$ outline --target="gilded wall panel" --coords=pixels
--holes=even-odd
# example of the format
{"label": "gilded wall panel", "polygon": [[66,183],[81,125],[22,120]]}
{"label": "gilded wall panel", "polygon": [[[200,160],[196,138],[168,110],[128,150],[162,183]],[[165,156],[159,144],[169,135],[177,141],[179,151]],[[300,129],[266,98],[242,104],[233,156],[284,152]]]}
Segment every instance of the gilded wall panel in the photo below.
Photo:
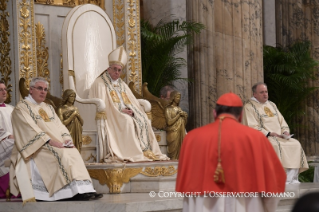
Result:
{"label": "gilded wall panel", "polygon": [[1,81],[5,81],[4,82],[8,90],[8,96],[6,101],[4,102],[9,103],[11,102],[12,92],[12,87],[11,80],[10,76],[12,72],[11,67],[11,60],[9,54],[11,49],[11,45],[9,41],[9,23],[7,18],[8,18],[10,14],[6,11],[7,9],[7,4],[8,0],[0,0],[0,36],[1,40],[0,47],[0,63]]}
{"label": "gilded wall panel", "polygon": [[141,92],[142,80],[141,60],[140,43],[140,11],[139,4],[140,6],[139,0],[126,0],[126,6],[125,4],[126,12],[126,49],[128,53],[127,75],[128,77],[127,82],[134,82],[136,91]]}
{"label": "gilded wall panel", "polygon": [[124,44],[125,40],[125,13],[124,0],[113,0],[113,23],[116,34],[117,42],[117,46],[120,46]]}
{"label": "gilded wall panel", "polygon": [[19,59],[20,63],[19,72],[19,78],[26,78],[26,86],[29,87],[29,82],[32,77],[37,76],[36,61],[35,35],[34,18],[34,4],[32,0],[31,1],[25,0],[21,0],[17,5],[19,13],[18,14],[18,19],[19,23],[18,27],[19,35]]}
{"label": "gilded wall panel", "polygon": [[39,22],[35,25],[36,37],[36,42],[37,62],[37,76],[39,76],[45,78],[50,84],[50,71],[48,68],[49,49],[44,45],[46,45],[45,36],[45,30],[43,26],[44,25]]}
{"label": "gilded wall panel", "polygon": [[59,6],[75,7],[76,6],[91,3],[89,4],[94,4],[101,7],[101,8],[105,10],[105,0],[34,0],[35,3],[40,4],[52,5]]}

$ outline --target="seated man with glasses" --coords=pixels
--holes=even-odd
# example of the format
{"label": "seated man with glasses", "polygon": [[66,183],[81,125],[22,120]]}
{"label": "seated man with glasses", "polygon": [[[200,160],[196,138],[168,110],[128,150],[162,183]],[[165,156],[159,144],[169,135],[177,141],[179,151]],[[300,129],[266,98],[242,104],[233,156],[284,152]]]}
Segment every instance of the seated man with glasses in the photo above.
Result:
{"label": "seated man with glasses", "polygon": [[108,57],[109,61],[109,66],[106,71],[97,78],[90,89],[89,97],[102,99],[105,103],[106,107],[105,113],[107,117],[103,117],[98,120],[98,126],[99,134],[103,135],[100,147],[103,152],[102,162],[119,161],[129,161],[133,162],[142,161],[165,160],[169,159],[166,155],[162,154],[148,118],[144,110],[127,85],[120,77],[123,69],[127,62],[127,55],[122,45],[110,53]]}
{"label": "seated man with glasses", "polygon": [[38,77],[31,80],[30,84],[29,95],[23,100],[18,103],[12,114],[12,122],[16,145],[14,146],[11,157],[10,180],[10,185],[11,193],[15,195],[20,191],[22,196],[23,202],[31,202],[36,200],[53,201],[61,199],[71,198],[75,200],[87,200],[100,198],[102,195],[95,192],[90,177],[79,152],[72,144],[72,139],[68,130],[61,122],[51,105],[44,103],[48,89],[48,82],[43,78]]}

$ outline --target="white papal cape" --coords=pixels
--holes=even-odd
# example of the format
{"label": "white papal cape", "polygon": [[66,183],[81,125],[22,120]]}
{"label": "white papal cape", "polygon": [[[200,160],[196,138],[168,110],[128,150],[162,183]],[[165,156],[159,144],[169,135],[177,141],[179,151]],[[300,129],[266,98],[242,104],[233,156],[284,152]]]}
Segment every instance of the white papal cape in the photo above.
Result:
{"label": "white papal cape", "polygon": [[[266,101],[265,103],[260,103],[257,99],[253,98],[248,100],[244,106],[243,124],[253,128],[262,132],[266,136],[270,132],[274,132],[281,135],[285,132],[290,133],[289,127],[284,118],[274,103],[270,101]],[[281,162],[284,168],[289,169],[299,169],[299,172],[309,169],[305,154],[303,150],[299,141],[293,138],[287,139],[289,140],[276,137],[269,136],[268,138],[271,143]]]}
{"label": "white papal cape", "polygon": [[[62,143],[68,140],[72,140],[68,130],[61,122],[54,110],[53,107],[43,102],[38,105],[30,95],[26,99],[19,102],[12,113],[13,132],[15,137],[15,145],[13,149],[11,157],[10,178],[10,190],[12,194],[17,195],[20,190],[23,202],[34,201],[34,199],[47,200],[55,200],[69,198],[79,193],[95,192],[92,185],[90,176],[78,151],[76,148],[56,148],[47,143],[51,138]],[[82,186],[82,188],[77,187]]]}
{"label": "white papal cape", "polygon": [[[143,109],[127,85],[120,79],[113,81],[106,70],[102,75],[97,78],[90,89],[89,98],[100,98],[105,102],[106,108],[105,112],[106,116],[102,119],[98,120],[98,126],[100,141],[101,158],[106,162],[115,160],[136,162],[139,161],[152,161],[153,159],[144,153],[151,151],[158,160],[168,160],[167,156],[161,153],[159,146],[147,116]],[[130,108],[134,113],[133,117],[120,111],[125,108]]]}

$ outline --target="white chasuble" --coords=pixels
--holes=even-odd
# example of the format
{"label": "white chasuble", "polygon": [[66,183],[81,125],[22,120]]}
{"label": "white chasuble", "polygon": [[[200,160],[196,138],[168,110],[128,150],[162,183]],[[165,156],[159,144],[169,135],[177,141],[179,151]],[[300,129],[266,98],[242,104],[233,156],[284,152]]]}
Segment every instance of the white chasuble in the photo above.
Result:
{"label": "white chasuble", "polygon": [[[89,98],[97,98],[101,99],[105,102],[106,108],[105,113],[107,118],[103,120],[98,120],[97,122],[99,133],[100,156],[104,162],[115,161],[129,161],[133,162],[140,161],[151,161],[155,158],[149,157],[144,153],[149,152],[159,160],[168,160],[169,158],[161,152],[150,123],[146,114],[133,94],[127,85],[120,79],[113,82],[106,70],[100,77],[98,77],[95,81],[90,89]],[[126,108],[133,110],[134,115],[133,117],[120,111]]]}
{"label": "white chasuble", "polygon": [[[244,106],[243,124],[253,128],[260,131],[266,136],[270,132],[274,132],[281,135],[285,132],[290,133],[289,128],[284,118],[277,108],[277,107],[273,102],[269,101],[262,103],[259,102],[253,98],[248,100]],[[275,137],[269,136],[268,139],[271,143],[274,149],[282,163],[283,167],[287,169],[293,169],[298,168],[300,172],[307,170],[309,168],[307,163],[306,156],[303,150],[299,141],[293,138],[286,139]]]}
{"label": "white chasuble", "polygon": [[[88,173],[82,158],[76,148],[57,148],[52,146],[46,142],[50,139],[53,139],[62,143],[68,140],[72,140],[68,130],[61,122],[54,110],[53,107],[45,103],[37,104],[33,103],[28,100],[22,100],[17,105],[12,114],[13,133],[14,133],[16,145],[14,146],[11,158],[12,164],[10,170],[10,186],[11,192],[16,196],[23,185],[19,185],[19,175],[16,176],[17,168],[19,163],[18,159],[21,158],[26,166],[28,175],[23,178],[27,178],[26,182],[34,181],[32,173],[34,171],[29,169],[31,165],[30,161],[32,160],[37,169],[41,179],[50,197],[56,192],[58,191],[75,180],[86,181],[92,181]],[[23,200],[24,199],[22,189],[21,191]],[[92,191],[94,191],[92,186]]]}

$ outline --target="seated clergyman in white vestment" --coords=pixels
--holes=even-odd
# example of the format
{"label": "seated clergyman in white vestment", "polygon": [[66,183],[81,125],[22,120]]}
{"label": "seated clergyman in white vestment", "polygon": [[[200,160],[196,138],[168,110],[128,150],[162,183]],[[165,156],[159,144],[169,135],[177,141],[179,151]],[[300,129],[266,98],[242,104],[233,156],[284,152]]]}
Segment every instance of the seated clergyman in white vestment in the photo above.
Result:
{"label": "seated clergyman in white vestment", "polygon": [[106,116],[98,124],[98,129],[100,134],[104,135],[101,148],[103,148],[103,162],[116,161],[129,161],[133,162],[140,161],[165,160],[169,159],[166,155],[162,154],[148,118],[142,107],[129,88],[124,81],[120,78],[121,73],[127,62],[127,55],[125,49],[121,46],[110,53],[108,57],[109,61],[109,68],[95,80],[90,90],[89,95],[90,98],[100,98],[105,102],[106,108],[105,112]]}
{"label": "seated clergyman in white vestment", "polygon": [[266,136],[271,143],[274,148],[286,171],[287,175],[287,179],[286,183],[299,183],[298,178],[298,174],[308,169],[308,165],[305,154],[303,150],[299,141],[295,139],[291,138],[290,131],[288,126],[284,118],[274,103],[268,100],[268,92],[266,84],[261,82],[256,84],[252,87],[253,97],[247,101],[244,107],[243,125],[244,124],[260,131]]}
{"label": "seated clergyman in white vestment", "polygon": [[10,185],[11,193],[15,195],[20,191],[24,203],[37,200],[52,201],[62,199],[71,198],[75,200],[87,200],[100,198],[102,195],[96,193],[92,185],[91,179],[80,155],[78,151],[72,144],[72,139],[67,129],[61,122],[51,105],[44,103],[47,94],[48,82],[42,78],[33,78],[30,83],[29,95],[23,100],[18,103],[12,113],[12,119],[13,131],[15,138],[15,145],[13,149],[11,157],[10,180]]}
{"label": "seated clergyman in white vestment", "polygon": [[4,103],[7,97],[7,89],[3,81],[0,81],[0,198],[5,198],[6,196],[6,190],[8,189],[9,185],[9,167],[5,165],[5,162],[9,161],[14,144],[14,140],[12,127],[11,120],[11,114],[14,108],[13,106]]}

